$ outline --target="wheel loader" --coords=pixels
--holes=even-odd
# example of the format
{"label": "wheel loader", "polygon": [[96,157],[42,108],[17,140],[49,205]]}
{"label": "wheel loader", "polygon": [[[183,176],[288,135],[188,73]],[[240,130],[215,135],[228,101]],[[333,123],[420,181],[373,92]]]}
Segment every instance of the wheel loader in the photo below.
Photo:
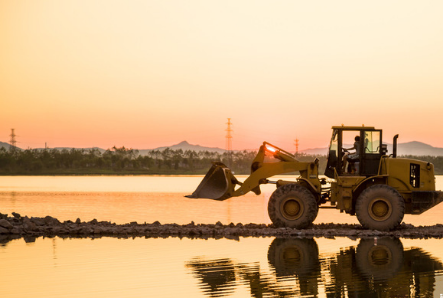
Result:
{"label": "wheel loader", "polygon": [[[319,178],[319,159],[309,162],[298,161],[294,155],[265,141],[261,146],[251,165],[251,174],[244,182],[240,182],[226,165],[220,162],[213,162],[212,166],[199,185],[189,198],[205,198],[217,200],[223,200],[244,195],[251,191],[258,195],[261,194],[260,184],[276,184],[276,189],[269,198],[268,209],[269,216],[275,227],[289,227],[299,229],[308,228],[316,218],[320,208],[335,208],[345,213],[356,216],[364,228],[376,230],[392,230],[400,225],[405,214],[421,214],[443,201],[443,192],[435,190],[434,166],[430,163],[418,160],[397,157],[397,134],[393,139],[393,153],[388,155],[387,145],[382,143],[382,130],[366,126],[332,126],[332,133],[324,176]],[[284,180],[273,181],[268,179],[272,176],[299,171],[300,175],[294,181]],[[345,140],[351,136],[355,136],[353,155],[349,155]]]}

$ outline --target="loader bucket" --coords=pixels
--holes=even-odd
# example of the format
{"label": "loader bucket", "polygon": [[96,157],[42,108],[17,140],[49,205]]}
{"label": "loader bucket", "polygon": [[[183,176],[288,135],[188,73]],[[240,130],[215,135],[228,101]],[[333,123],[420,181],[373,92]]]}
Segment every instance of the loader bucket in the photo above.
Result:
{"label": "loader bucket", "polygon": [[205,198],[217,200],[225,200],[231,197],[234,190],[235,185],[239,183],[233,175],[231,171],[227,166],[220,162],[213,162],[211,167],[195,191],[190,195],[185,196],[191,198]]}

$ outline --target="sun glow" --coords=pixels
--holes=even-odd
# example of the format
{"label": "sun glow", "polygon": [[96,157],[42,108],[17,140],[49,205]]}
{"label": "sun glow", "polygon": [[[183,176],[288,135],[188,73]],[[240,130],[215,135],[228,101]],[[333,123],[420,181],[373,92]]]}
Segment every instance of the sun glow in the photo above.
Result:
{"label": "sun glow", "polygon": [[270,152],[274,153],[278,150],[276,149],[271,146],[267,144],[268,145],[265,145],[266,150],[270,151]]}

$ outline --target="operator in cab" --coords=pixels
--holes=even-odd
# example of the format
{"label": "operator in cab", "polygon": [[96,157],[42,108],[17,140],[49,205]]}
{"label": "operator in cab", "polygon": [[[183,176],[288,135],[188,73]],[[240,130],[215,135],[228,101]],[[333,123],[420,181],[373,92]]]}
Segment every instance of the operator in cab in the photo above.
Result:
{"label": "operator in cab", "polygon": [[[343,165],[342,172],[345,173],[347,168],[346,167],[349,160],[355,161],[359,159],[360,145],[360,136],[356,135],[358,136],[355,136],[355,141],[353,147],[349,148],[344,148],[342,149],[346,152],[343,157]],[[350,153],[349,150],[355,150],[355,153]]]}

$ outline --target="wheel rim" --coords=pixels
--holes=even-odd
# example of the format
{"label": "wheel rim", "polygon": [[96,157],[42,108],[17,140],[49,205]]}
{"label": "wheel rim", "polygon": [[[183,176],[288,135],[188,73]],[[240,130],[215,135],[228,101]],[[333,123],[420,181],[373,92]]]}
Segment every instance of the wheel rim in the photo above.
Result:
{"label": "wheel rim", "polygon": [[287,265],[291,265],[293,266],[299,264],[303,259],[303,255],[298,248],[294,247],[288,247],[290,248],[285,248],[284,252],[283,250],[282,258],[284,261],[286,266]]}
{"label": "wheel rim", "polygon": [[303,204],[302,204],[298,198],[288,198],[281,203],[281,209],[283,217],[284,217],[289,220],[295,220],[299,218],[303,214],[304,208]]}
{"label": "wheel rim", "polygon": [[368,207],[368,211],[372,219],[376,220],[377,221],[383,221],[387,219],[391,216],[392,212],[392,207],[390,202],[383,198],[374,198],[370,203]]}
{"label": "wheel rim", "polygon": [[369,251],[368,256],[369,264],[373,267],[377,268],[384,267],[388,266],[391,263],[392,257],[391,251],[385,246],[381,245],[377,245],[379,246],[375,246]]}

